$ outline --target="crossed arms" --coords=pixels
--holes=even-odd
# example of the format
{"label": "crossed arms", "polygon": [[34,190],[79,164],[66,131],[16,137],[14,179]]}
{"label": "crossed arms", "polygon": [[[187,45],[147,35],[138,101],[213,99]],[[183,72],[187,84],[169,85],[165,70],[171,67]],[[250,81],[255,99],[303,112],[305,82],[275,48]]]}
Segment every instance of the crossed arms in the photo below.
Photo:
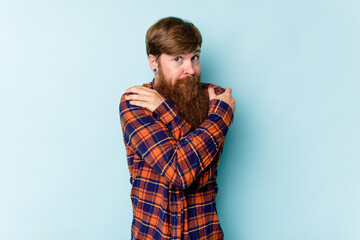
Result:
{"label": "crossed arms", "polygon": [[219,153],[219,150],[224,142],[225,136],[233,120],[233,111],[231,105],[224,101],[217,99],[211,99],[208,117],[205,120],[195,131],[190,132],[190,126],[180,118],[178,111],[170,101],[164,100],[152,111],[143,107],[138,106],[131,104],[128,96],[131,96],[127,93],[122,96],[120,104],[120,116],[124,139],[125,144],[130,147],[148,163],[155,171],[177,187],[183,189],[188,188],[205,170]]}

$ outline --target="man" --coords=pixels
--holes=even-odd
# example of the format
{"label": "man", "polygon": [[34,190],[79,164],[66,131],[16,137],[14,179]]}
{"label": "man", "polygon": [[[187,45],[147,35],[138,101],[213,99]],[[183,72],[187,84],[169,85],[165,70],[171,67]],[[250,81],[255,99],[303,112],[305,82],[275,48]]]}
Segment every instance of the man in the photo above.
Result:
{"label": "man", "polygon": [[217,182],[216,184],[217,169],[223,148],[226,133],[232,122],[236,105],[229,88],[225,90],[217,86],[200,82],[200,50],[202,39],[200,32],[193,24],[174,17],[169,17],[160,20],[150,27],[146,35],[146,48],[150,66],[156,76],[151,83],[129,88],[121,98],[120,107],[120,116],[132,186],[131,195],[133,210],[133,217],[131,239],[194,239],[198,240],[223,239],[223,234],[216,211]]}

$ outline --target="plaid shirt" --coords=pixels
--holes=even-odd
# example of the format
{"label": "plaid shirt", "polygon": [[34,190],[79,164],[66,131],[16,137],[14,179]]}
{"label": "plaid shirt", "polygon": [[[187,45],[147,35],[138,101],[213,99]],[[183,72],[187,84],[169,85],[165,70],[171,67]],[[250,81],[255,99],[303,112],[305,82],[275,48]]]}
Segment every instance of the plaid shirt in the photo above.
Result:
{"label": "plaid shirt", "polygon": [[[132,105],[125,99],[126,93],[121,97],[120,108],[120,117],[126,150],[132,188],[131,193],[133,212],[131,239],[161,240],[170,239],[177,239],[216,240],[224,238],[217,215],[216,208],[217,182],[216,184],[217,170],[224,144],[225,136],[233,120],[233,113],[229,105],[223,101],[212,99],[209,104],[209,114],[205,121],[195,130],[191,132],[189,124],[180,118],[178,109],[167,99],[153,112],[143,108]],[[203,84],[206,93],[208,87],[213,87],[218,95],[225,90],[212,84]],[[153,82],[143,86],[153,88]]]}

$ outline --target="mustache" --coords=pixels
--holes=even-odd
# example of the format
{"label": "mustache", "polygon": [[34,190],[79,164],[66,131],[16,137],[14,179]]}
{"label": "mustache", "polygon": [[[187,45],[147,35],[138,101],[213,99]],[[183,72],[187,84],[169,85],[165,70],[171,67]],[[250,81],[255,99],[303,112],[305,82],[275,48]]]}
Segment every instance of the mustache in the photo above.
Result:
{"label": "mustache", "polygon": [[190,76],[178,79],[179,80],[176,80],[175,84],[178,83],[178,84],[185,83],[189,83],[196,82],[200,81],[200,75],[192,75],[194,76]]}

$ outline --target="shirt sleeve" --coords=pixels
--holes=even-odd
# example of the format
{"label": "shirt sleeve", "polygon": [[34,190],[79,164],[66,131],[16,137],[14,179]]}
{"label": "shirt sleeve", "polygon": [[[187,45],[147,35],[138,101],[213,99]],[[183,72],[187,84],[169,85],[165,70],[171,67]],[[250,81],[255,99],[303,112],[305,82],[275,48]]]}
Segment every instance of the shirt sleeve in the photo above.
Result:
{"label": "shirt sleeve", "polygon": [[155,118],[151,112],[143,108],[131,105],[125,98],[126,94],[124,94],[121,100],[120,107],[120,116],[125,144],[129,145],[156,171],[177,187],[183,189],[188,188],[213,160],[225,138],[227,132],[232,123],[233,115],[231,108],[227,103],[215,99],[210,101],[210,105],[209,114],[205,121],[194,131],[179,139],[175,139],[161,120]]}
{"label": "shirt sleeve", "polygon": [[153,113],[155,116],[157,118],[168,128],[175,140],[179,140],[181,136],[183,136],[187,134],[191,131],[191,125],[181,118],[179,110],[173,105],[171,101],[165,99]]}

